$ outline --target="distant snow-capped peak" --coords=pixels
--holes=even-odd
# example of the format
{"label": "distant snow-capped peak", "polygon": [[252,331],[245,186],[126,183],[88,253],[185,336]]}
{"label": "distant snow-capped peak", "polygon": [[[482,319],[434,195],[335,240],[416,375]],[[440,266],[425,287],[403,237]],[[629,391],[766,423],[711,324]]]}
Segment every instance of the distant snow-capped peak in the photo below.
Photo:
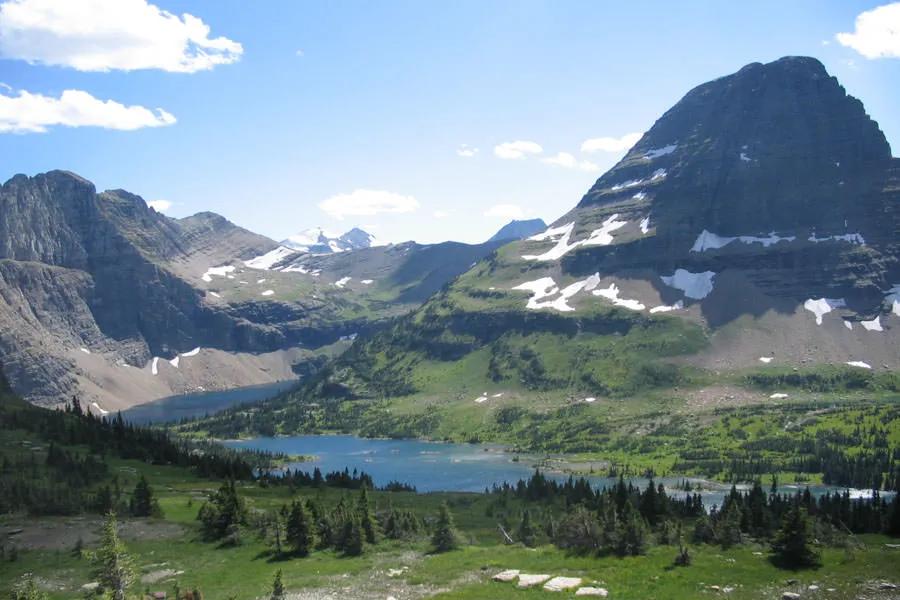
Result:
{"label": "distant snow-capped peak", "polygon": [[282,245],[297,251],[315,254],[328,254],[361,249],[379,245],[374,236],[358,228],[354,228],[340,235],[326,231],[320,227],[315,227],[290,236],[281,242]]}

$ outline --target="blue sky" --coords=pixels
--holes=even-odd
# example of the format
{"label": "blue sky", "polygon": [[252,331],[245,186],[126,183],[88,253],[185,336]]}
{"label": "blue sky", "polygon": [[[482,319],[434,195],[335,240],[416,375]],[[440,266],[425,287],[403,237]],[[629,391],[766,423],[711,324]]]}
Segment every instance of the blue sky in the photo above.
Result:
{"label": "blue sky", "polygon": [[[169,201],[168,215],[180,217],[204,210],[217,211],[242,226],[277,239],[315,225],[338,231],[358,225],[389,241],[483,241],[512,216],[555,218],[563,214],[624,151],[581,151],[585,140],[641,133],[693,86],[749,64],[795,54],[816,56],[863,103],[896,149],[900,144],[900,41],[883,27],[900,13],[900,4],[889,6],[856,31],[858,16],[879,6],[878,2],[684,2],[674,11],[670,2],[485,1],[423,2],[269,2],[156,0],[151,4],[168,13],[143,40],[148,0],[72,0],[60,19],[44,0],[9,0],[0,6],[0,179],[59,168],[78,172],[102,189],[123,188],[149,199]],[[185,12],[210,28],[201,52],[179,61],[181,25],[198,26]],[[44,30],[22,25],[31,10],[48,23]],[[106,50],[83,59],[84,47]],[[120,2],[115,10],[102,10],[109,1]],[[78,90],[82,95],[61,97],[65,90]],[[839,42],[836,33],[857,33]]]}

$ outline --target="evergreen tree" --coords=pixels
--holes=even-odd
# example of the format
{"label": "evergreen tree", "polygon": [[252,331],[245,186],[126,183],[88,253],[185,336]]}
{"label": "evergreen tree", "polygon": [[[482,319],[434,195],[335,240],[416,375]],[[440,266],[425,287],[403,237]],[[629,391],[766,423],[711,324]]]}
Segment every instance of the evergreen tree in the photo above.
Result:
{"label": "evergreen tree", "polygon": [[221,539],[227,537],[232,544],[239,543],[239,526],[246,523],[246,508],[243,501],[237,493],[234,480],[223,483],[210,502],[203,504],[197,518],[201,520],[204,534],[209,539]]}
{"label": "evergreen tree", "polygon": [[731,498],[726,498],[723,510],[718,516],[715,526],[715,537],[717,542],[725,549],[740,543],[742,539],[741,528],[742,513],[738,505],[739,500]]}
{"label": "evergreen tree", "polygon": [[519,539],[526,547],[535,547],[537,540],[537,532],[532,524],[530,511],[527,509],[523,511],[522,518],[517,533]]}
{"label": "evergreen tree", "polygon": [[820,558],[817,552],[810,547],[810,525],[806,510],[798,503],[794,502],[784,517],[781,528],[772,544],[773,559],[777,564],[790,568],[801,568],[819,566]]}
{"label": "evergreen tree", "polygon": [[134,580],[134,573],[131,559],[118,535],[117,521],[114,512],[109,512],[102,527],[100,547],[92,557],[94,566],[94,576],[102,589],[108,592],[113,600],[125,600],[127,589]]}
{"label": "evergreen tree", "polygon": [[345,555],[350,556],[358,556],[364,553],[364,533],[358,515],[353,514],[348,517],[344,524],[344,532],[341,537],[342,539],[342,549]]}
{"label": "evergreen tree", "polygon": [[284,587],[282,581],[282,571],[279,569],[276,573],[274,578],[272,587],[272,591],[270,595],[270,600],[285,600],[286,595]]}
{"label": "evergreen tree", "polygon": [[144,476],[142,475],[135,487],[129,505],[130,513],[134,516],[140,517],[157,516],[161,516],[161,511],[155,498],[151,487]]}
{"label": "evergreen tree", "polygon": [[893,536],[900,536],[900,493],[899,493],[894,495],[894,496],[889,507],[886,521],[884,529],[886,534]]}
{"label": "evergreen tree", "polygon": [[370,510],[368,496],[367,488],[363,487],[360,494],[357,508],[361,525],[365,538],[365,542],[373,545],[377,543],[377,532],[378,526],[374,517]]}
{"label": "evergreen tree", "polygon": [[453,518],[445,501],[441,505],[436,527],[433,533],[431,542],[434,552],[444,552],[454,550],[458,548],[460,543],[458,534],[455,528]]}
{"label": "evergreen tree", "polygon": [[638,556],[646,553],[648,544],[648,529],[646,523],[640,513],[632,507],[630,502],[625,505],[625,509],[621,519],[621,532],[619,535],[619,544],[617,552],[620,556]]}
{"label": "evergreen tree", "polygon": [[299,556],[308,556],[315,545],[315,535],[311,516],[302,502],[294,502],[291,507],[287,522],[286,531],[286,535],[287,541],[294,553]]}

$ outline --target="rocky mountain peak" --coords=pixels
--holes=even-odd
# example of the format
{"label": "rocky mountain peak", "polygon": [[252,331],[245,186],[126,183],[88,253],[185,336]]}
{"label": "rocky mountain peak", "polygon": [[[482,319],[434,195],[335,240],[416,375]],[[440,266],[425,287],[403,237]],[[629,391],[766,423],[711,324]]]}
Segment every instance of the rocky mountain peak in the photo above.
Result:
{"label": "rocky mountain peak", "polygon": [[282,240],[281,245],[297,251],[313,254],[327,254],[367,248],[377,245],[375,236],[356,227],[340,235],[328,232],[319,226],[301,232]]}

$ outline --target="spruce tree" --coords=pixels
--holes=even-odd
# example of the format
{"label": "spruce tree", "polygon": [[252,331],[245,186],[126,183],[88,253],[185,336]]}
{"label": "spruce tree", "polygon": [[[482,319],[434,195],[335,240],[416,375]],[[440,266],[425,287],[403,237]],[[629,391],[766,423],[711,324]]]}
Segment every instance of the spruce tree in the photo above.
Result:
{"label": "spruce tree", "polygon": [[820,562],[819,554],[810,547],[810,523],[805,509],[801,507],[798,503],[794,502],[784,517],[781,528],[772,544],[773,560],[779,565],[790,568],[801,568],[818,566]]}
{"label": "spruce tree", "polygon": [[377,532],[378,526],[372,513],[369,508],[369,504],[367,488],[363,487],[360,494],[357,508],[360,522],[365,538],[365,542],[373,545],[377,543]]}
{"label": "spruce tree", "polygon": [[286,596],[284,587],[282,581],[282,571],[279,569],[276,573],[274,578],[272,587],[272,591],[270,595],[270,600],[284,600]]}
{"label": "spruce tree", "polygon": [[536,545],[537,537],[537,532],[532,524],[530,511],[526,509],[523,513],[522,518],[517,533],[520,541],[527,547],[533,547]]}
{"label": "spruce tree", "polygon": [[431,542],[434,552],[444,552],[454,550],[458,548],[460,543],[458,534],[455,529],[453,518],[445,501],[441,505],[436,527],[433,533]]}
{"label": "spruce tree", "polygon": [[354,514],[349,517],[345,522],[344,527],[344,532],[342,536],[342,548],[345,555],[350,556],[358,556],[364,553],[364,536],[363,529],[358,516]]}
{"label": "spruce tree", "polygon": [[287,522],[286,531],[287,541],[295,555],[306,557],[311,552],[315,545],[315,535],[313,529],[312,519],[305,506],[302,502],[294,502],[291,507]]}
{"label": "spruce tree", "polygon": [[94,577],[99,583],[101,588],[110,594],[113,600],[125,600],[127,589],[134,580],[134,573],[131,559],[118,535],[117,521],[114,512],[109,512],[102,527],[100,547],[92,557],[94,566]]}
{"label": "spruce tree", "polygon": [[159,509],[154,498],[152,489],[143,474],[135,487],[129,505],[131,516],[144,517],[159,514]]}

